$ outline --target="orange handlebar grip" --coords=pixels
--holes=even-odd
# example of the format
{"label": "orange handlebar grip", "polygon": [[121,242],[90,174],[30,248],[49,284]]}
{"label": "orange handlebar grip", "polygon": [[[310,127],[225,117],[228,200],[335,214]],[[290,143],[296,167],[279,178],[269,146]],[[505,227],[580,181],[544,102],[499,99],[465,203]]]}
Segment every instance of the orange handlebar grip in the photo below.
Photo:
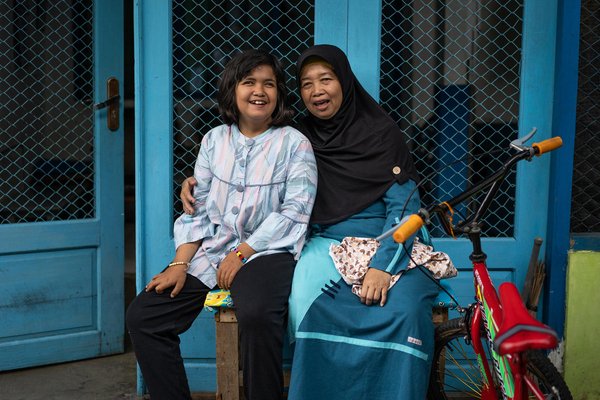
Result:
{"label": "orange handlebar grip", "polygon": [[561,137],[557,136],[552,138],[545,140],[539,143],[533,143],[532,146],[536,151],[536,156],[539,156],[543,154],[554,150],[562,146],[563,143]]}
{"label": "orange handlebar grip", "polygon": [[420,216],[416,214],[412,214],[405,223],[404,223],[394,232],[393,237],[396,243],[403,243],[418,230],[424,225],[424,221]]}

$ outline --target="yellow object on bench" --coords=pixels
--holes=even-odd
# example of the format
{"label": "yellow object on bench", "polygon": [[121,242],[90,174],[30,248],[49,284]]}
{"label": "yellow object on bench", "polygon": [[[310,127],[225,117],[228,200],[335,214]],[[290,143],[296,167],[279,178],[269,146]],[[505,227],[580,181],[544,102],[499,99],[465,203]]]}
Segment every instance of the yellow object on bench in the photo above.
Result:
{"label": "yellow object on bench", "polygon": [[231,298],[230,291],[221,289],[217,289],[209,291],[206,297],[204,304],[204,309],[213,313],[217,312],[217,308],[223,307],[225,308],[229,308],[233,307],[233,299]]}

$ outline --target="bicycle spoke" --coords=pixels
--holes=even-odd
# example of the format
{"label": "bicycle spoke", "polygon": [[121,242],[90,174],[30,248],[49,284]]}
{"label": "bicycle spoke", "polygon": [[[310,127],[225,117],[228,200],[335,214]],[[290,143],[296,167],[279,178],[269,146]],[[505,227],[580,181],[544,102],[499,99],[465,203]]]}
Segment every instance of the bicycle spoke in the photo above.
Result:
{"label": "bicycle spoke", "polygon": [[458,382],[462,383],[462,386],[456,386],[446,383],[443,385],[447,388],[459,392],[473,394],[481,395],[481,392],[478,387],[480,384],[470,379],[466,381],[460,377],[455,374],[447,373],[448,376],[456,378]]}
{"label": "bicycle spoke", "polygon": [[446,384],[445,387],[447,391],[452,392],[458,394],[467,395],[476,399],[480,399],[481,397],[481,391],[477,390],[465,390],[465,388]]}
{"label": "bicycle spoke", "polygon": [[[444,352],[445,370],[445,377],[440,376],[439,379],[442,379],[442,383],[448,391],[467,393],[477,393],[476,387],[477,385],[467,372],[466,368],[457,360],[456,355],[464,359],[466,356],[463,346],[453,344],[455,345],[449,345]],[[450,378],[459,382],[459,385],[454,385],[449,382]],[[456,371],[448,367],[452,365]]]}
{"label": "bicycle spoke", "polygon": [[458,374],[450,371],[447,374],[456,378],[470,387],[475,387],[480,385],[480,380],[475,380],[475,376],[471,371],[475,370],[472,368],[467,369],[463,366],[457,361],[455,359],[454,363],[457,367],[458,370],[462,372],[462,376],[465,378],[459,378]]}

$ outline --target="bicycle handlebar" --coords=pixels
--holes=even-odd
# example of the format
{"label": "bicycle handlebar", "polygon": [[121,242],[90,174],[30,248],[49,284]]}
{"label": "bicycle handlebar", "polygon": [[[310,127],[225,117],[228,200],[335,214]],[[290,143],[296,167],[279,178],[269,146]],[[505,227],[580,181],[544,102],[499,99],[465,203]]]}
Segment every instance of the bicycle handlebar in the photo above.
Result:
{"label": "bicycle handlebar", "polygon": [[420,229],[424,224],[424,220],[419,214],[413,214],[409,216],[408,220],[401,225],[393,234],[394,241],[398,243],[403,243]]}
{"label": "bicycle handlebar", "polygon": [[557,136],[543,141],[539,143],[532,143],[532,147],[535,151],[535,156],[539,156],[543,154],[554,150],[562,146],[563,143],[561,137]]}
{"label": "bicycle handlebar", "polygon": [[[407,240],[423,226],[425,222],[429,223],[429,215],[442,212],[470,197],[487,187],[492,186],[486,197],[475,214],[476,219],[485,212],[498,188],[499,184],[501,184],[509,170],[515,163],[523,159],[530,160],[533,155],[539,156],[543,154],[554,150],[562,146],[562,139],[558,136],[537,143],[533,143],[530,147],[519,146],[520,151],[504,164],[502,168],[480,183],[460,194],[454,198],[443,203],[433,205],[424,210],[420,210],[418,214],[413,214],[393,232],[393,239],[399,243],[403,243]],[[446,226],[443,227],[448,230]]]}

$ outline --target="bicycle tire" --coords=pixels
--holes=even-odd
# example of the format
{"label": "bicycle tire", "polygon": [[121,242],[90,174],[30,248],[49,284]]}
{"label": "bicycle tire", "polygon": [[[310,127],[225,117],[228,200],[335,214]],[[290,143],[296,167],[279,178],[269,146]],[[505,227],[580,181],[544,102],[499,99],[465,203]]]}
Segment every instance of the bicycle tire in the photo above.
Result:
{"label": "bicycle tire", "polygon": [[[471,346],[466,343],[467,327],[462,318],[456,318],[444,322],[436,328],[435,341],[435,347],[428,391],[428,400],[471,399],[481,399],[481,376]],[[572,396],[563,378],[547,357],[540,351],[527,351],[525,354],[528,373],[538,385],[547,399],[564,400],[572,400]],[[503,398],[498,387],[498,399]],[[460,361],[460,367],[456,363]],[[489,366],[493,372],[493,366]]]}

